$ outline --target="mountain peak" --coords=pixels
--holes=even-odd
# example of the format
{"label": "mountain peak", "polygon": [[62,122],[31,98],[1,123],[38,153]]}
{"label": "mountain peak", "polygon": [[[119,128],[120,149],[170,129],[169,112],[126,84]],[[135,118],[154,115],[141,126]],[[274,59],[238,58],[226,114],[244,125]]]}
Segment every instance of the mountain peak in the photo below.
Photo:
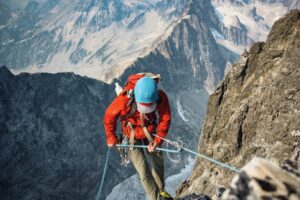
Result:
{"label": "mountain peak", "polygon": [[300,22],[300,11],[296,9],[291,11],[284,17],[276,21],[271,30],[267,39],[266,46],[266,48],[282,48],[282,43],[286,43],[289,40],[293,38],[294,38],[294,40],[296,35],[294,33],[298,30],[299,32]]}
{"label": "mountain peak", "polygon": [[14,76],[9,69],[5,66],[0,66],[0,77],[1,79],[9,76],[11,77]]}

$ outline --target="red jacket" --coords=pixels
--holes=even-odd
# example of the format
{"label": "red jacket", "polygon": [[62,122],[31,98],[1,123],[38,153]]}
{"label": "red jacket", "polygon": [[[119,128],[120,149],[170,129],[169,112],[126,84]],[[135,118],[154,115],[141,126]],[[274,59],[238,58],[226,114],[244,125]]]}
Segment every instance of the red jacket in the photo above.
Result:
{"label": "red jacket", "polygon": [[[117,122],[120,117],[122,125],[123,132],[129,139],[131,130],[129,126],[127,126],[127,122],[131,122],[134,128],[135,132],[135,139],[145,139],[146,137],[142,128],[140,118],[140,113],[136,110],[130,117],[129,113],[131,109],[128,103],[130,100],[126,93],[122,93],[116,97],[106,110],[104,118],[104,125],[107,138],[107,144],[117,144],[118,141],[115,133],[117,128]],[[159,136],[165,138],[168,132],[170,125],[171,119],[171,115],[170,108],[167,96],[162,90],[158,91],[159,98],[156,109],[158,114],[158,120],[155,111],[151,113],[145,114],[147,119],[144,119],[144,123],[149,133],[155,132]],[[163,141],[159,138],[155,136],[154,141],[159,144]]]}

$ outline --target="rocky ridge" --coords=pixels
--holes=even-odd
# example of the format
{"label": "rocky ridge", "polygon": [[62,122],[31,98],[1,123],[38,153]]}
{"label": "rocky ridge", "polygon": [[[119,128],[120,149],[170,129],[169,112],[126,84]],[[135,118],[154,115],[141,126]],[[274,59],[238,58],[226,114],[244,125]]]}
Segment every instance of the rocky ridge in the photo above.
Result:
{"label": "rocky ridge", "polygon": [[289,199],[291,200],[300,198],[300,144],[295,149],[291,158],[282,162],[282,163],[279,167],[278,164],[273,163],[266,159],[258,158],[256,157],[249,162],[244,168],[243,166],[242,172],[235,176],[231,182],[230,187],[225,192],[222,196],[222,200],[247,199],[255,199],[260,200],[267,199]]}
{"label": "rocky ridge", "polygon": [[[218,86],[216,90],[209,98],[208,109],[199,145],[199,152],[203,153],[228,164],[241,168],[255,156],[262,157],[277,163],[290,157],[294,146],[300,143],[300,129],[299,125],[300,111],[300,86],[299,82],[300,72],[300,12],[297,10],[293,10],[286,16],[275,23],[268,37],[266,42],[255,43],[248,52],[244,53],[228,74],[223,82]],[[220,186],[227,187],[234,174],[203,160],[198,159],[191,178],[186,187],[181,191],[181,195],[192,193],[208,194],[211,196],[215,196],[215,189]]]}
{"label": "rocky ridge", "polygon": [[[28,200],[37,199],[94,199],[98,189],[107,149],[102,119],[107,105],[115,95],[111,86],[88,78],[78,76],[72,73],[46,74],[22,74],[15,76],[5,67],[0,67],[0,185],[0,199],[5,200],[16,199]],[[133,168],[124,169],[120,165],[119,156],[114,150],[109,167],[110,179],[105,185],[103,191],[103,198],[110,192],[113,186],[133,174]]]}

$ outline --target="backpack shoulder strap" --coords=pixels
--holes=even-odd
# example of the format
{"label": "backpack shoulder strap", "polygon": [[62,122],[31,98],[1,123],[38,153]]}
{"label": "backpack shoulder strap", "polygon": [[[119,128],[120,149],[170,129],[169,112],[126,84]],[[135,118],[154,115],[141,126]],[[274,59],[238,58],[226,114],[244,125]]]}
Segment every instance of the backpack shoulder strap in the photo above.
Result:
{"label": "backpack shoulder strap", "polygon": [[134,99],[133,91],[132,89],[130,90],[124,91],[129,99],[126,105],[126,107],[130,107],[130,109],[127,115],[126,114],[126,118],[127,118],[133,115],[137,109],[137,107],[136,103]]}
{"label": "backpack shoulder strap", "polygon": [[127,105],[130,107],[130,110],[128,114],[128,117],[132,116],[136,111],[137,110],[137,106],[136,103],[132,98],[129,102],[131,103]]}

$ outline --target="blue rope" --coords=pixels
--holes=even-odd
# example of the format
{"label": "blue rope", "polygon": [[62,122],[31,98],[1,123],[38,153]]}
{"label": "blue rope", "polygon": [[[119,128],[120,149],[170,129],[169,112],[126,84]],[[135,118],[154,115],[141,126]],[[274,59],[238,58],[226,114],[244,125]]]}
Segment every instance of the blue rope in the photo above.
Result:
{"label": "blue rope", "polygon": [[195,152],[186,148],[181,148],[184,150],[199,157],[203,158],[207,160],[220,166],[224,168],[226,168],[232,171],[239,173],[241,170],[237,168],[226,164],[212,158],[202,154],[198,153]]}
{"label": "blue rope", "polygon": [[100,186],[97,193],[96,200],[100,200],[101,193],[103,188],[105,176],[106,176],[107,169],[109,158],[110,152],[110,148],[108,148],[106,159],[104,168],[101,181]]}
{"label": "blue rope", "polygon": [[159,136],[156,133],[155,136],[174,146],[178,148],[180,150],[182,149],[190,153],[195,155],[195,156],[203,158],[213,163],[218,165],[223,168],[225,168],[238,173],[242,171],[241,170],[237,168],[221,162],[208,156],[204,155],[200,153],[198,153],[187,148],[185,148],[183,142],[181,145],[177,142],[172,141]]}
{"label": "blue rope", "polygon": [[[169,143],[177,147],[179,149],[177,150],[168,149],[164,148],[156,148],[156,150],[172,153],[180,153],[181,150],[184,150],[198,157],[204,158],[205,159],[211,162],[220,166],[220,167],[228,169],[235,172],[239,173],[241,170],[237,168],[221,162],[208,156],[198,153],[182,146],[177,146],[175,143],[168,140],[165,140]],[[110,147],[107,152],[106,160],[100,185],[96,198],[96,200],[100,200],[101,193],[103,188],[105,178],[107,170],[108,162],[109,161]],[[131,148],[131,147],[136,148],[143,148],[145,149],[149,147],[145,145],[131,145],[121,144],[117,144],[116,147]]]}
{"label": "blue rope", "polygon": [[[224,168],[225,168],[238,173],[240,172],[240,169],[237,168],[221,162],[208,156],[201,154],[191,150],[184,147],[178,147],[178,150],[174,150],[162,148],[156,148],[156,150],[163,151],[163,152],[176,153],[180,153],[181,149],[182,149],[190,153],[195,155],[195,156],[203,158]],[[147,146],[145,145],[132,145],[120,144],[115,145],[118,147],[122,147],[129,148],[131,147],[136,148],[145,148],[146,150]]]}
{"label": "blue rope", "polygon": [[[115,145],[118,147],[131,148],[131,147],[134,148],[142,148],[146,149],[149,147],[145,145],[134,145],[120,144]],[[180,149],[176,150],[169,149],[163,148],[158,148],[160,147],[156,148],[156,150],[163,151],[163,152],[176,153],[180,153]]]}

